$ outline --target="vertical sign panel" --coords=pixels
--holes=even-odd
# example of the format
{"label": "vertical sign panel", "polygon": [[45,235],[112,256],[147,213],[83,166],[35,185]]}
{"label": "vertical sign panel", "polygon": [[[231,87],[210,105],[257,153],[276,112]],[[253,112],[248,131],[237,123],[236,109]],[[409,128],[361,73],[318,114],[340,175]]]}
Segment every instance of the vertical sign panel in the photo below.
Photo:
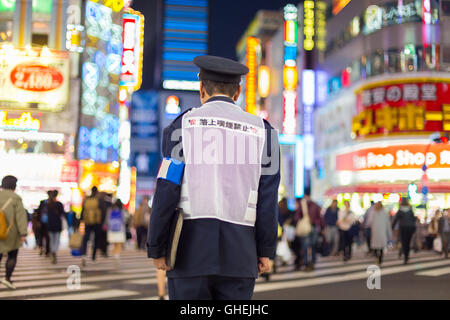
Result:
{"label": "vertical sign panel", "polygon": [[254,37],[247,37],[247,45],[246,64],[249,69],[249,71],[246,76],[246,111],[252,114],[258,114],[258,107],[256,102],[257,82],[257,48],[259,45],[259,40]]}

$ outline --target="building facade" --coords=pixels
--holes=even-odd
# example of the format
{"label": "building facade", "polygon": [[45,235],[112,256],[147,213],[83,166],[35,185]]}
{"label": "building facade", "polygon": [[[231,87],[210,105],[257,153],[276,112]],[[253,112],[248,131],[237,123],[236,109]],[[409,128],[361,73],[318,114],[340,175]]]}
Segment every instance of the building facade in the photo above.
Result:
{"label": "building facade", "polygon": [[[0,55],[2,71],[0,77],[0,155],[2,166],[0,175],[12,174],[18,177],[18,192],[23,198],[26,209],[30,211],[38,206],[40,200],[45,199],[47,190],[56,189],[65,207],[80,212],[83,197],[94,184],[101,191],[113,194],[127,204],[130,200],[131,170],[128,164],[130,141],[127,98],[132,91],[138,89],[142,57],[141,28],[133,28],[132,37],[122,38],[130,34],[130,28],[143,23],[143,16],[129,8],[130,1],[50,0],[18,0],[0,2]],[[118,94],[126,87],[125,94]],[[130,42],[134,47],[130,53]]]}
{"label": "building facade", "polygon": [[438,136],[449,132],[448,85],[450,79],[448,49],[450,40],[445,31],[449,26],[448,1],[423,0],[425,1],[334,1],[328,3],[332,10],[328,10],[326,48],[323,57],[316,65],[316,106],[314,115],[315,157],[316,168],[312,176],[313,195],[322,199],[337,197],[339,201],[349,200],[354,211],[361,215],[372,201],[382,201],[390,207],[397,207],[400,197],[409,196],[413,204],[419,207],[421,218],[429,217],[435,209],[450,206],[450,168],[448,164],[449,144],[435,143],[430,136],[434,134]]}

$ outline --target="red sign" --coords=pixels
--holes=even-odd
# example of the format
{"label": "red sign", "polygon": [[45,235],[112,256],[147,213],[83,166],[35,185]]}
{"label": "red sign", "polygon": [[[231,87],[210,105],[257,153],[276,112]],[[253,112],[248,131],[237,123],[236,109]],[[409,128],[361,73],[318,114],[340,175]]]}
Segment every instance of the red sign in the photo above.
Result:
{"label": "red sign", "polygon": [[423,132],[450,131],[450,84],[442,82],[423,81],[411,79],[406,80],[402,83],[394,83],[386,85],[373,85],[367,86],[357,94],[357,110],[358,114],[353,118],[352,130],[355,137],[362,137],[374,135],[381,135],[402,134],[406,133],[415,134]]}
{"label": "red sign", "polygon": [[50,67],[42,65],[26,64],[22,64],[17,66],[11,71],[10,75],[10,79],[13,85],[18,88],[24,90],[40,92],[53,90],[59,87],[63,84],[64,79],[62,74],[55,68]]}
{"label": "red sign", "polygon": [[61,182],[73,182],[77,183],[78,182],[78,178],[79,170],[78,161],[74,160],[75,161],[66,162],[62,167],[61,178]]}
{"label": "red sign", "polygon": [[121,78],[127,80],[131,78],[132,80],[135,70],[135,57],[134,53],[136,40],[135,41],[136,33],[136,20],[132,18],[123,18],[123,46],[122,67],[122,71]]}
{"label": "red sign", "polygon": [[371,148],[358,150],[353,152],[339,155],[336,158],[336,170],[341,171],[379,170],[388,169],[421,169],[425,162],[429,168],[450,168],[450,144],[432,144],[426,154],[428,144],[412,144],[406,145],[392,146],[380,148]]}

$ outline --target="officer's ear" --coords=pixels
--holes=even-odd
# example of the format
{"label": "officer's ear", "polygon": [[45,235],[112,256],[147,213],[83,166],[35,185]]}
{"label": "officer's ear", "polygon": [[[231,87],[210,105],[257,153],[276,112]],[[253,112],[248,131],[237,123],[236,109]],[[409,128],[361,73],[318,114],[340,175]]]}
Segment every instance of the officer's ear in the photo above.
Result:
{"label": "officer's ear", "polygon": [[239,84],[236,92],[234,96],[233,95],[233,100],[236,101],[237,101],[241,93],[241,85]]}
{"label": "officer's ear", "polygon": [[204,101],[206,97],[206,92],[204,88],[203,83],[204,82],[200,81],[200,92],[199,90],[201,102],[204,103]]}

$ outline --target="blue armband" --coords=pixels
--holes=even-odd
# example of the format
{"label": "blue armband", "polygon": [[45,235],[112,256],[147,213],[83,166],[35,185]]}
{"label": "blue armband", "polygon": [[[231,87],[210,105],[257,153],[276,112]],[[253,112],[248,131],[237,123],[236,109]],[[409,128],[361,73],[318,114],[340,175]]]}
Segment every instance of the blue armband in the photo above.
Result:
{"label": "blue armband", "polygon": [[157,179],[164,179],[172,182],[178,185],[180,185],[183,174],[183,172],[185,165],[184,163],[175,159],[171,158],[163,158],[158,174]]}

